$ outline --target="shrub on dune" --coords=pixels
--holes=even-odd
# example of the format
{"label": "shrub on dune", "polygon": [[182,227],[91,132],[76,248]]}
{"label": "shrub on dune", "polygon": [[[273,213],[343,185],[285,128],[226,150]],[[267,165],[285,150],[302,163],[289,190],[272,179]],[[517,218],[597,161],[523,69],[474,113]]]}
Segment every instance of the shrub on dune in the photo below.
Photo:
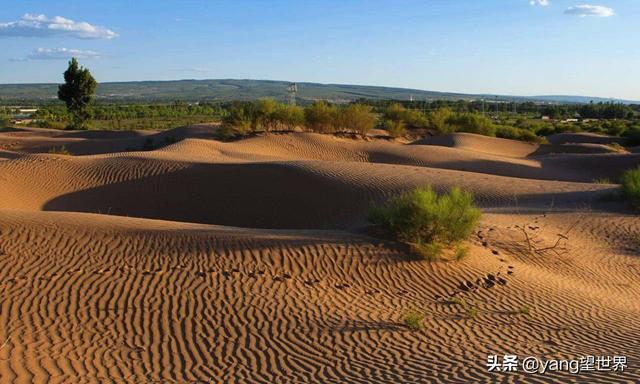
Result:
{"label": "shrub on dune", "polygon": [[438,259],[443,249],[454,247],[469,236],[478,223],[481,215],[480,211],[475,205],[473,196],[470,192],[464,191],[459,188],[453,188],[450,192],[439,195],[429,187],[425,187],[412,190],[391,198],[386,203],[372,208],[368,219],[388,236],[400,241],[411,245],[413,250],[425,258],[431,260]]}
{"label": "shrub on dune", "polygon": [[489,136],[495,136],[496,132],[496,129],[491,120],[483,115],[476,113],[466,112],[452,115],[447,121],[448,124],[455,127],[455,131],[461,132],[474,133]]}
{"label": "shrub on dune", "polygon": [[372,112],[372,108],[373,107],[361,104],[352,104],[339,110],[337,121],[340,128],[357,132],[364,136],[375,126],[376,120],[376,115]]}
{"label": "shrub on dune", "polygon": [[438,108],[438,109],[430,113],[429,118],[430,124],[432,128],[436,130],[440,133],[449,133],[453,131],[453,127],[449,125],[448,120],[453,115],[453,111],[449,108]]}
{"label": "shrub on dune", "polygon": [[223,126],[230,135],[232,130],[233,131],[241,135],[244,135],[250,132],[253,128],[253,120],[251,115],[249,111],[245,110],[245,108],[239,106],[231,109],[228,114],[223,120]]}
{"label": "shrub on dune", "polygon": [[640,167],[633,170],[629,170],[625,172],[622,176],[621,181],[623,192],[627,197],[635,208],[640,209]]}
{"label": "shrub on dune", "polygon": [[318,101],[313,104],[304,110],[305,121],[308,128],[314,132],[327,133],[333,133],[336,129],[337,108],[324,101]]}
{"label": "shrub on dune", "polygon": [[383,129],[384,129],[388,132],[390,136],[395,138],[403,136],[406,132],[406,128],[405,123],[401,120],[383,120],[381,125]]}
{"label": "shrub on dune", "polygon": [[540,142],[541,138],[537,136],[534,132],[526,129],[518,128],[507,126],[496,126],[495,131],[496,137],[514,140],[517,140],[531,142]]}
{"label": "shrub on dune", "polygon": [[304,125],[304,112],[303,108],[298,106],[292,105],[280,104],[277,108],[274,113],[274,118],[275,122],[279,127],[291,130],[296,127]]}

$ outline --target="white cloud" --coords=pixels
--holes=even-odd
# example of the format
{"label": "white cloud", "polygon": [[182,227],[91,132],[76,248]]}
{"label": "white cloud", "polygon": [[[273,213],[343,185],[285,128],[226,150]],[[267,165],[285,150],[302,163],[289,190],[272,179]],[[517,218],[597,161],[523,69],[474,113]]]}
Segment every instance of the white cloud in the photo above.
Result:
{"label": "white cloud", "polygon": [[97,52],[85,50],[62,48],[38,48],[24,58],[12,59],[10,61],[20,61],[43,60],[67,60],[73,57],[80,59],[96,59],[102,57]]}
{"label": "white cloud", "polygon": [[609,17],[615,15],[614,9],[608,7],[597,5],[590,5],[585,4],[581,5],[573,6],[565,10],[564,14],[583,17],[589,16],[602,17]]}
{"label": "white cloud", "polygon": [[20,20],[8,22],[0,23],[0,36],[42,37],[70,37],[82,39],[111,39],[119,36],[115,32],[104,27],[92,25],[86,22],[78,22],[58,16],[49,19],[46,15],[25,14]]}
{"label": "white cloud", "polygon": [[530,0],[529,3],[534,6],[537,5],[545,7],[549,5],[550,3],[550,1],[548,0]]}

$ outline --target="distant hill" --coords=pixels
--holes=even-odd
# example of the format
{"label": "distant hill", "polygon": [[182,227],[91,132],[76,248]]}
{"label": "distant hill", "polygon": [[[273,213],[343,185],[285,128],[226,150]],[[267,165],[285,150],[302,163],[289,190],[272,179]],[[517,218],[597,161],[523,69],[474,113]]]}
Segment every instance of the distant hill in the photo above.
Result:
{"label": "distant hill", "polygon": [[559,95],[544,95],[540,96],[533,96],[532,98],[542,101],[554,102],[567,103],[573,103],[584,104],[592,102],[596,103],[603,102],[612,102],[627,104],[640,104],[640,101],[629,100],[610,98],[597,97],[581,96]]}
{"label": "distant hill", "polygon": [[[100,83],[97,90],[98,99],[108,101],[146,101],[150,102],[189,101],[213,101],[250,100],[267,97],[283,100],[287,99],[287,86],[291,83],[283,81],[257,80],[214,79],[210,80],[145,81],[135,82],[112,82]],[[471,100],[484,98],[491,101],[534,101],[554,103],[569,102],[567,103],[586,102],[596,98],[587,98],[572,96],[536,96],[530,97],[451,93],[400,88],[373,86],[309,83],[298,83],[298,101],[308,102],[320,99],[330,100],[336,102],[347,102],[362,98],[372,99],[421,100]],[[57,84],[0,84],[0,102],[39,102],[56,99],[57,91]]]}

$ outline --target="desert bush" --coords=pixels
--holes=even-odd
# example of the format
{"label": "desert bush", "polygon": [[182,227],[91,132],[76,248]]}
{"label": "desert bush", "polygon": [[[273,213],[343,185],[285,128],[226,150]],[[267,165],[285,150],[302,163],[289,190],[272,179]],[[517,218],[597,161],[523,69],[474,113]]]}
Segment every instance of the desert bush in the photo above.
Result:
{"label": "desert bush", "polygon": [[525,304],[523,306],[519,308],[518,313],[518,314],[527,316],[528,317],[532,317],[531,308],[529,305]]}
{"label": "desert bush", "polygon": [[402,120],[397,121],[391,120],[386,119],[381,122],[381,128],[387,131],[389,135],[396,138],[402,136],[406,133],[406,129],[405,124]]}
{"label": "desert bush", "polygon": [[453,111],[449,108],[440,108],[430,113],[429,118],[431,128],[436,130],[441,133],[448,133],[452,132],[453,128],[448,124],[448,119],[453,115]]}
{"label": "desert bush", "polygon": [[413,245],[420,255],[428,259],[432,259],[440,253],[444,247],[456,245],[469,236],[478,223],[481,213],[474,203],[473,194],[454,187],[450,192],[438,195],[429,186],[412,190],[391,198],[385,203],[372,208],[369,215],[369,220],[383,231],[386,235],[399,241]]}
{"label": "desert bush", "polygon": [[447,123],[454,127],[454,131],[473,133],[489,136],[495,136],[496,131],[490,119],[478,113],[473,113],[467,112],[452,115],[447,121]]}
{"label": "desert bush", "polygon": [[635,208],[640,209],[640,166],[639,168],[627,171],[622,175],[621,180],[622,187],[624,195],[629,199],[631,203]]}
{"label": "desert bush", "polygon": [[339,110],[337,118],[338,126],[342,129],[358,132],[362,135],[366,135],[368,131],[374,128],[376,121],[376,115],[372,112],[372,108],[373,107],[361,104],[352,104]]}
{"label": "desert bush", "polygon": [[403,324],[412,330],[419,330],[423,328],[423,322],[425,317],[423,313],[413,309],[409,309],[404,312],[402,316],[402,320]]}
{"label": "desert bush", "polygon": [[540,138],[533,132],[527,129],[518,128],[507,126],[500,125],[495,127],[495,136],[502,138],[516,140],[531,142],[540,142]]}
{"label": "desert bush", "polygon": [[303,125],[305,121],[305,117],[303,108],[298,106],[293,105],[279,104],[276,109],[273,113],[273,119],[278,127],[291,130],[298,126]]}
{"label": "desert bush", "polygon": [[246,134],[253,130],[254,126],[253,117],[250,112],[245,107],[241,106],[237,106],[230,109],[228,114],[223,118],[223,126],[225,131],[230,134],[232,132],[242,135]]}
{"label": "desert bush", "polygon": [[394,103],[387,107],[382,114],[383,120],[390,120],[398,125],[401,121],[405,127],[416,128],[421,128],[429,126],[429,119],[422,113],[420,111],[407,109],[399,103]]}
{"label": "desert bush", "polygon": [[274,100],[269,98],[261,99],[256,103],[256,112],[253,126],[259,129],[270,130],[275,128],[276,122],[276,112],[280,105]]}
{"label": "desert bush", "polygon": [[336,131],[336,122],[337,108],[324,101],[318,101],[309,106],[304,111],[305,120],[307,127],[313,131],[324,133],[331,133]]}
{"label": "desert bush", "polygon": [[458,245],[457,247],[456,245],[454,257],[456,261],[461,261],[468,257],[469,253],[469,248],[461,245]]}
{"label": "desert bush", "polygon": [[389,106],[384,110],[382,115],[385,120],[399,121],[403,120],[407,111],[405,107],[398,103],[394,103]]}
{"label": "desert bush", "polygon": [[48,153],[52,154],[65,155],[71,155],[71,154],[66,148],[63,144],[62,146],[58,147],[53,147],[50,149],[49,149]]}
{"label": "desert bush", "polygon": [[0,129],[10,127],[11,123],[10,125],[11,120],[8,116],[0,115]]}

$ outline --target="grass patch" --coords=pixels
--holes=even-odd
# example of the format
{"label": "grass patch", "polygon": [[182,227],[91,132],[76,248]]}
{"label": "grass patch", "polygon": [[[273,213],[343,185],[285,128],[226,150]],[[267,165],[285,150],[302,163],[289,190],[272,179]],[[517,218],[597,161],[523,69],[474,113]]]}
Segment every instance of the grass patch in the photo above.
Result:
{"label": "grass patch", "polygon": [[621,180],[623,194],[628,198],[631,203],[636,209],[640,209],[640,166],[639,168],[627,171],[622,175]]}
{"label": "grass patch", "polygon": [[478,310],[477,308],[472,306],[473,307],[468,307],[465,312],[468,318],[475,319],[478,315]]}
{"label": "grass patch", "polygon": [[532,313],[531,312],[531,308],[529,305],[525,304],[526,305],[521,306],[518,311],[518,314],[527,316],[528,317],[533,317]]}
{"label": "grass patch", "polygon": [[[470,192],[464,191],[459,188],[453,188],[450,192],[439,195],[429,187],[421,187],[393,197],[383,204],[372,208],[369,214],[369,220],[387,236],[396,240],[410,245],[412,251],[426,260],[439,260],[443,250],[458,247],[460,242],[467,238],[478,224],[481,215],[480,211],[475,205],[473,196]],[[456,255],[464,256],[464,251],[456,252]]]}
{"label": "grass patch", "polygon": [[463,260],[468,257],[469,253],[469,248],[458,244],[456,247],[455,251],[454,258],[458,262]]}
{"label": "grass patch", "polygon": [[597,178],[592,180],[592,183],[597,184],[612,184],[610,180],[607,178]]}
{"label": "grass patch", "polygon": [[452,297],[451,299],[450,297],[449,303],[455,305],[466,306],[466,302],[462,299],[458,297]]}
{"label": "grass patch", "polygon": [[414,309],[409,309],[404,312],[402,316],[402,323],[407,327],[412,330],[419,330],[423,328],[423,323],[425,316],[424,314]]}
{"label": "grass patch", "polygon": [[50,149],[49,149],[48,153],[52,154],[63,155],[72,155],[66,148],[63,144],[62,146],[58,147],[54,147]]}

